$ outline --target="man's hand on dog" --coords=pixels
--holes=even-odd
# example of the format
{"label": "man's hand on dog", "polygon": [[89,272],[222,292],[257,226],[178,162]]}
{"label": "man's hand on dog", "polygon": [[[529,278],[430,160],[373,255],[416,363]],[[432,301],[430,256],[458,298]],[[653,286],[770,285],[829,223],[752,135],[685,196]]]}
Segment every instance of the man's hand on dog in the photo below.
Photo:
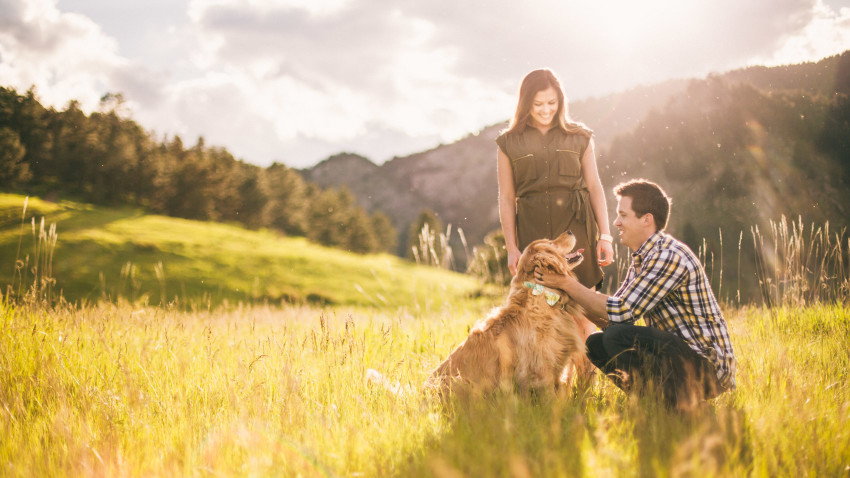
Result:
{"label": "man's hand on dog", "polygon": [[550,288],[559,290],[566,293],[566,289],[570,280],[576,280],[568,275],[562,275],[551,271],[544,267],[536,266],[534,270],[534,279],[539,283]]}
{"label": "man's hand on dog", "polygon": [[[534,277],[537,282],[547,287],[560,290],[565,293],[569,282],[569,280],[576,280],[568,274],[561,275],[551,271],[547,268],[539,265],[534,268]],[[581,262],[584,249],[579,249],[566,256],[566,260],[570,264]]]}

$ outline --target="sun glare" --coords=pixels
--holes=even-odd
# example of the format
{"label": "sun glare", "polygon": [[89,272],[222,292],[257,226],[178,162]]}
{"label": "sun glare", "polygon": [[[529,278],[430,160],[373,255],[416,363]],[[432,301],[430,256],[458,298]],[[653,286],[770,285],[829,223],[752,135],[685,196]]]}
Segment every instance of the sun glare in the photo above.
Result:
{"label": "sun glare", "polygon": [[313,0],[277,0],[273,1],[263,0],[256,2],[261,5],[266,5],[267,7],[276,8],[281,6],[286,7],[292,7],[308,11],[309,13],[318,15],[332,13],[341,10],[348,2],[348,0],[323,0],[319,1]]}
{"label": "sun glare", "polygon": [[191,0],[189,8],[190,16],[198,16],[199,13],[215,6],[235,6],[256,11],[272,11],[282,9],[294,9],[303,10],[315,15],[327,14],[336,12],[340,10],[349,3],[350,0],[323,0],[319,1],[313,0]]}
{"label": "sun glare", "polygon": [[679,30],[683,25],[693,21],[694,10],[698,8],[695,3],[665,0],[647,0],[639,2],[617,0],[604,2],[590,2],[587,6],[588,24],[601,25],[604,41],[612,51],[626,53],[638,49],[643,45],[665,41],[675,41],[675,38],[671,38],[670,33]]}

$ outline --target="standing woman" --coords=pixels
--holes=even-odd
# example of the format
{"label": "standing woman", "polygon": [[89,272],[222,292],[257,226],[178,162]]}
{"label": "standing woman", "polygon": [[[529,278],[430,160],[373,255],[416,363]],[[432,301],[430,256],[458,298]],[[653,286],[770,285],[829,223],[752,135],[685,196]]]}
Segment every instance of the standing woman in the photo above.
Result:
{"label": "standing woman", "polygon": [[[498,152],[499,213],[507,249],[509,270],[514,276],[521,252],[530,242],[543,238],[553,239],[568,229],[577,237],[576,249],[584,249],[585,260],[574,270],[580,282],[587,287],[600,289],[603,277],[602,268],[613,261],[613,248],[605,196],[598,173],[591,130],[582,124],[570,120],[562,87],[554,73],[546,68],[529,72],[521,83],[516,111],[508,129],[497,138]],[[585,319],[588,330],[594,327]]]}

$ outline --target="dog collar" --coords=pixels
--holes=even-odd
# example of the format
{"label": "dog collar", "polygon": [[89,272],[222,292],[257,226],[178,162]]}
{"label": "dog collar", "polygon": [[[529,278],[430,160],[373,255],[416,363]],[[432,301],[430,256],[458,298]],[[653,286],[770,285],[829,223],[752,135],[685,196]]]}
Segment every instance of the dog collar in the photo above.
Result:
{"label": "dog collar", "polygon": [[560,298],[559,294],[545,287],[540,284],[533,283],[529,281],[525,281],[523,285],[531,290],[532,294],[535,296],[542,294],[544,294],[547,304],[553,307],[556,305]]}

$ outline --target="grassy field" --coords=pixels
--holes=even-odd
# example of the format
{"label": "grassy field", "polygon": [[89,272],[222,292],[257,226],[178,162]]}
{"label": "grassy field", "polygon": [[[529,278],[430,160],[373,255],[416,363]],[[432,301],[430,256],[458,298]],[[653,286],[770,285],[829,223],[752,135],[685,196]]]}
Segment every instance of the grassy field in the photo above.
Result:
{"label": "grassy field", "polygon": [[[501,297],[478,293],[478,284],[460,275],[411,265],[389,256],[357,256],[261,231],[144,215],[138,211],[100,209],[72,203],[48,203],[30,199],[21,234],[22,196],[0,196],[0,278],[13,286],[0,305],[0,476],[398,476],[402,477],[671,476],[850,476],[850,307],[807,294],[827,282],[795,271],[808,269],[805,262],[786,258],[809,257],[806,246],[780,255],[790,271],[764,281],[779,307],[724,307],[738,360],[738,388],[690,413],[671,413],[647,399],[629,398],[601,377],[588,388],[533,400],[506,393],[443,407],[414,392],[398,398],[365,385],[365,370],[375,367],[391,379],[414,389]],[[57,282],[51,285],[75,302],[49,301],[45,288],[31,301],[13,290],[30,284],[35,264]],[[37,235],[42,224],[33,215],[56,224],[59,236],[51,264]],[[846,297],[846,279],[841,261],[834,295]],[[30,255],[28,267],[13,267],[12,258]]]}
{"label": "grassy field", "polygon": [[[359,255],[313,244],[302,238],[283,237],[269,230],[252,231],[233,225],[184,220],[147,214],[135,209],[110,209],[70,202],[52,203],[16,195],[0,194],[0,283],[5,293],[9,284],[16,290],[31,283],[30,276],[21,281],[14,276],[15,257],[34,265],[40,228],[54,224],[58,236],[52,261],[55,295],[60,293],[69,301],[125,300],[156,305],[180,303],[213,307],[222,303],[307,303],[329,305],[351,305],[424,311],[448,301],[480,293],[478,283],[466,276],[427,267],[419,267],[389,254]],[[22,271],[32,276],[29,266]]]}
{"label": "grassy field", "polygon": [[196,312],[107,304],[52,310],[1,304],[0,315],[0,474],[7,476],[768,476],[846,476],[850,467],[850,351],[850,310],[842,305],[772,310],[742,309],[729,313],[733,340],[739,359],[738,388],[691,414],[673,414],[646,401],[627,398],[605,380],[597,380],[590,389],[531,402],[513,395],[495,396],[472,404],[455,403],[446,410],[416,394],[395,398],[364,384],[365,369],[375,367],[402,383],[417,386],[484,313],[480,308],[446,304],[441,310],[415,317],[402,313],[304,307],[271,308],[259,306]]}

